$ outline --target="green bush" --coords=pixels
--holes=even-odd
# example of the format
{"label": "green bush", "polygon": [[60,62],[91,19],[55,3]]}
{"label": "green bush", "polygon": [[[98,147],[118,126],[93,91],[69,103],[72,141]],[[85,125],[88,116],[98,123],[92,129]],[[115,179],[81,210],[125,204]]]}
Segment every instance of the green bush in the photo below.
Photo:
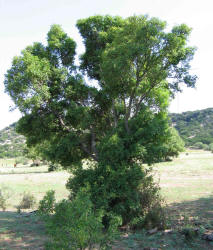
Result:
{"label": "green bush", "polygon": [[18,212],[21,212],[21,209],[29,209],[34,207],[36,203],[36,199],[35,198],[32,194],[28,192],[24,192],[23,195],[22,199],[17,207]]}
{"label": "green bush", "polygon": [[192,147],[192,148],[199,149],[203,149],[204,145],[202,142],[196,142]]}
{"label": "green bush", "polygon": [[48,216],[54,212],[56,202],[55,195],[55,191],[53,190],[49,190],[41,201],[39,202],[39,206],[38,211],[40,215]]}
{"label": "green bush", "polygon": [[210,144],[209,145],[209,150],[213,152],[213,143],[212,143]]}
{"label": "green bush", "polygon": [[57,164],[52,164],[48,166],[48,172],[52,172],[57,170],[61,167]]}
{"label": "green bush", "polygon": [[121,166],[118,165],[113,168],[109,166],[104,166],[91,169],[85,169],[79,170],[76,176],[69,179],[67,187],[71,192],[71,196],[75,196],[82,186],[88,185],[90,188],[89,190],[92,202],[96,208],[105,210],[107,213],[103,219],[103,224],[107,227],[110,219],[107,214],[114,214],[121,217],[124,225],[128,224],[134,228],[139,226],[136,222],[137,219],[143,220],[144,223],[140,224],[142,226],[146,226],[148,225],[157,226],[164,229],[165,215],[162,206],[162,200],[159,193],[159,186],[154,181],[148,170],[142,168],[138,165],[134,164],[131,166],[125,164]]}
{"label": "green bush", "polygon": [[203,144],[203,150],[208,151],[209,149],[209,145],[205,144]]}
{"label": "green bush", "polygon": [[187,240],[192,240],[192,239],[197,237],[199,232],[200,231],[196,230],[197,229],[193,227],[195,226],[190,225],[186,225],[186,226],[182,228],[181,232],[185,237]]}
{"label": "green bush", "polygon": [[[84,190],[80,190],[76,197],[72,201],[68,200],[63,200],[55,205],[54,212],[46,221],[47,231],[50,237],[50,241],[46,244],[46,249],[67,249],[65,250],[74,249],[91,249],[95,246],[100,248],[98,249],[103,249],[118,235],[117,228],[121,222],[120,218],[115,216],[111,216],[111,220],[107,231],[105,231],[102,222],[104,212],[100,210],[99,211],[95,211],[92,203],[88,195]],[[47,197],[52,197],[53,193],[46,195],[45,199],[48,200]],[[49,213],[50,209],[47,209],[42,211]]]}
{"label": "green bush", "polygon": [[5,186],[1,186],[0,189],[0,208],[4,211],[6,210],[7,206],[7,202],[11,195],[11,190],[7,187]]}

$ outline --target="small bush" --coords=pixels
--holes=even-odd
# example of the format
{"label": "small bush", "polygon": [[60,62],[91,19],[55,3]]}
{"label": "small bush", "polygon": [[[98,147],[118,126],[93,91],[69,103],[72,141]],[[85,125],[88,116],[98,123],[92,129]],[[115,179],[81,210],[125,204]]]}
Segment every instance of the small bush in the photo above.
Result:
{"label": "small bush", "polygon": [[117,228],[121,221],[119,217],[111,216],[111,221],[108,230],[104,232],[104,227],[102,223],[102,219],[104,215],[104,211],[95,211],[91,201],[88,195],[85,191],[81,190],[77,195],[72,201],[68,200],[63,200],[55,205],[54,214],[50,216],[47,222],[47,231],[51,238],[50,242],[46,245],[46,249],[68,249],[93,249],[91,248],[98,245],[103,250],[117,235]]}
{"label": "small bush", "polygon": [[52,172],[58,170],[59,168],[59,166],[51,164],[50,166],[49,164],[48,171],[48,172]]}
{"label": "small bush", "polygon": [[88,184],[90,188],[89,191],[92,202],[96,208],[103,209],[107,212],[103,222],[107,228],[109,219],[107,215],[109,213],[115,214],[122,217],[123,225],[129,225],[134,228],[153,227],[163,228],[166,227],[166,221],[162,199],[160,195],[160,186],[154,182],[154,178],[151,174],[151,168],[144,169],[137,164],[133,164],[130,168],[129,165],[118,165],[113,168],[109,166],[105,166],[93,169],[81,169],[78,174],[68,180],[67,187],[71,192],[74,197],[80,188]]}
{"label": "small bush", "polygon": [[164,201],[161,197],[159,193],[159,189],[158,185],[151,182],[149,182],[146,184],[142,186],[139,193],[140,198],[140,202],[142,213],[137,217],[133,219],[130,223],[130,227],[135,229],[144,228],[149,229],[157,227],[159,229],[165,229],[167,226],[167,218],[166,214]]}
{"label": "small bush", "polygon": [[191,225],[187,225],[183,228],[182,228],[181,232],[185,237],[187,240],[190,240],[198,236],[199,231]]}
{"label": "small bush", "polygon": [[39,202],[39,206],[38,211],[41,216],[45,216],[48,215],[48,216],[54,212],[56,202],[55,195],[55,191],[53,190],[49,190],[41,201]]}
{"label": "small bush", "polygon": [[212,143],[210,144],[209,145],[209,150],[213,152],[213,143]]}
{"label": "small bush", "polygon": [[193,144],[192,147],[192,148],[197,149],[203,149],[204,145],[202,142],[197,142]]}
{"label": "small bush", "polygon": [[36,199],[35,198],[32,194],[28,193],[25,192],[23,195],[22,199],[17,207],[19,213],[20,211],[21,213],[21,209],[28,209],[33,208],[36,203]]}
{"label": "small bush", "polygon": [[1,186],[0,189],[0,208],[4,211],[6,210],[7,206],[7,202],[11,195],[11,190],[7,187],[5,186]]}

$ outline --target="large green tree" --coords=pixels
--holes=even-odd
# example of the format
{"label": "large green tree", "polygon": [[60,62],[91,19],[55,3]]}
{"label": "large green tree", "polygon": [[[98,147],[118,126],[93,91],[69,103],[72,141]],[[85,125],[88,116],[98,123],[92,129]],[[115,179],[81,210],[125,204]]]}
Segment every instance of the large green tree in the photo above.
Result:
{"label": "large green tree", "polygon": [[[95,16],[77,21],[77,26],[85,44],[85,52],[80,58],[80,67],[75,66],[75,42],[57,25],[53,25],[47,35],[47,46],[37,43],[26,48],[19,57],[15,57],[12,64],[5,77],[5,85],[6,91],[12,98],[15,104],[19,108],[23,115],[18,124],[18,131],[27,137],[28,146],[40,145],[41,149],[49,160],[59,163],[73,172],[74,176],[67,185],[74,196],[83,185],[89,186],[92,200],[97,208],[104,208],[108,213],[112,212],[121,215],[125,224],[135,217],[143,215],[145,210],[144,191],[150,188],[150,178],[141,164],[146,163],[150,164],[163,160],[168,155],[176,155],[178,150],[171,141],[174,137],[168,124],[167,110],[169,98],[180,89],[178,84],[183,83],[192,88],[197,78],[189,74],[190,64],[195,49],[186,45],[190,30],[186,25],[175,26],[169,33],[165,31],[166,23],[154,18],[149,18],[145,16],[135,16],[124,19],[119,17],[103,16]],[[93,85],[88,84],[84,79],[82,74],[86,74],[93,81]],[[90,165],[85,169],[82,165],[83,159],[90,159]],[[152,197],[157,193],[156,189],[152,186]]]}

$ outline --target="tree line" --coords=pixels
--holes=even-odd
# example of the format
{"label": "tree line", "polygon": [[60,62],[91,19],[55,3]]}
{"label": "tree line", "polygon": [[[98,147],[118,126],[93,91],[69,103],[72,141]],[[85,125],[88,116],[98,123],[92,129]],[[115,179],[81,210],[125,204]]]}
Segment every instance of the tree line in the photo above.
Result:
{"label": "tree line", "polygon": [[207,109],[200,110],[194,111],[190,111],[179,114],[170,114],[172,125],[178,130],[179,134],[184,141],[186,146],[186,147],[190,147],[200,149],[209,150],[213,151],[213,108],[209,108]]}

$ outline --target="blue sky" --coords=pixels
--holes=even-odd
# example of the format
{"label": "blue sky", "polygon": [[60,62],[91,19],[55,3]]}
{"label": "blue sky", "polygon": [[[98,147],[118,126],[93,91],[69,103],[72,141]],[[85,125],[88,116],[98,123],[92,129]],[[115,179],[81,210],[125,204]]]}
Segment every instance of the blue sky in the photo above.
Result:
{"label": "blue sky", "polygon": [[189,43],[198,48],[192,64],[192,72],[198,76],[196,89],[183,89],[183,93],[179,94],[172,102],[170,108],[170,112],[180,112],[213,107],[213,87],[212,83],[213,33],[212,29],[213,25],[213,9],[211,0],[112,0],[47,0],[0,0],[0,99],[0,129],[16,121],[20,118],[20,113],[16,110],[9,113],[9,107],[14,106],[10,99],[4,92],[4,84],[3,86],[4,75],[11,65],[12,58],[20,53],[22,49],[36,41],[45,42],[47,32],[52,24],[60,24],[65,31],[78,43],[78,54],[82,53],[83,49],[81,39],[75,26],[77,19],[84,18],[94,15],[101,14],[118,15],[123,17],[127,17],[133,15],[142,15],[147,14],[152,17],[158,17],[162,20],[167,21],[169,28],[177,24],[185,23],[193,29]]}

